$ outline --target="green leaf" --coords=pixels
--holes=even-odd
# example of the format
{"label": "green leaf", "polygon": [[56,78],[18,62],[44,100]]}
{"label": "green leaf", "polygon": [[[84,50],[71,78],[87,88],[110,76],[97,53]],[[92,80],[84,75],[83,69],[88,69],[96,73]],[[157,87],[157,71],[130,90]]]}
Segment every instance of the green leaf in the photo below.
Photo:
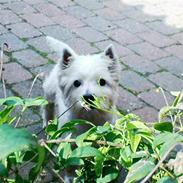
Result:
{"label": "green leaf", "polygon": [[29,132],[24,129],[16,129],[8,125],[0,125],[0,160],[5,158],[10,154],[17,151],[26,150],[30,149],[30,147],[37,146],[37,142],[36,141]]}
{"label": "green leaf", "polygon": [[1,163],[0,164],[0,177],[7,177],[8,176],[8,172],[4,165]]}
{"label": "green leaf", "polygon": [[153,125],[156,130],[164,132],[165,131],[172,132],[173,131],[173,127],[172,123],[168,122],[161,122],[159,123],[160,122],[156,123]]}
{"label": "green leaf", "polygon": [[129,146],[124,147],[126,148],[121,149],[120,154],[120,162],[124,167],[128,167],[131,166],[132,162],[132,152]]}
{"label": "green leaf", "polygon": [[142,129],[149,132],[150,130],[151,129],[147,127],[143,122],[137,121],[131,121],[127,123],[127,129],[129,130],[138,129]]}
{"label": "green leaf", "polygon": [[141,140],[141,136],[140,135],[135,133],[136,132],[130,131],[129,132],[129,137],[131,148],[133,152],[136,152],[138,146]]}
{"label": "green leaf", "polygon": [[68,158],[65,163],[64,165],[67,167],[72,166],[79,166],[84,165],[84,161],[80,158],[74,157],[70,157],[72,158]]}
{"label": "green leaf", "polygon": [[99,134],[103,134],[107,132],[110,132],[111,128],[112,127],[105,125],[107,126],[98,126],[97,129],[96,133]]}
{"label": "green leaf", "polygon": [[156,136],[153,142],[153,148],[157,148],[155,147],[162,145],[160,148],[159,155],[161,158],[167,151],[168,150],[172,147],[172,146],[178,142],[183,142],[183,136],[176,133],[165,132],[161,134],[157,136]]}
{"label": "green leaf", "polygon": [[12,96],[14,97],[1,98],[0,101],[0,105],[12,106],[19,105],[23,105],[23,99],[19,98],[20,97],[16,97]]}
{"label": "green leaf", "polygon": [[95,181],[97,181],[97,183],[106,183],[110,182],[114,180],[118,177],[118,171],[114,169],[111,169],[111,172],[106,175],[103,177],[99,178]]}
{"label": "green leaf", "polygon": [[131,166],[129,170],[128,174],[124,183],[128,183],[135,182],[140,180],[150,173],[155,166],[155,164],[150,160],[141,160]]}
{"label": "green leaf", "polygon": [[183,96],[183,92],[179,92],[178,94],[177,92],[177,95],[172,105],[173,106],[175,107],[175,105],[176,107],[178,103],[182,100]]}
{"label": "green leaf", "polygon": [[57,125],[55,124],[49,124],[46,128],[45,130],[48,135],[52,136],[57,130]]}
{"label": "green leaf", "polygon": [[96,126],[94,124],[90,122],[85,120],[81,120],[77,119],[78,120],[73,120],[67,123],[62,126],[62,127],[66,128],[64,127],[69,128],[70,128],[74,127],[78,125],[82,125],[87,124],[87,125]]}
{"label": "green leaf", "polygon": [[85,147],[79,147],[75,149],[72,153],[70,157],[78,157],[82,158],[83,156],[83,158],[88,157],[94,157],[99,156],[103,157],[103,154],[97,149],[93,147],[87,146],[83,146]]}
{"label": "green leaf", "polygon": [[41,146],[38,146],[37,151],[38,149],[38,153],[39,157],[38,155],[38,160],[35,166],[30,170],[29,175],[29,179],[32,181],[34,181],[37,177],[41,170],[42,164],[44,163],[46,152],[45,153],[45,148]]}
{"label": "green leaf", "polygon": [[59,153],[59,156],[63,159],[67,159],[69,157],[72,152],[71,145],[70,143],[64,143],[62,148]]}
{"label": "green leaf", "polygon": [[169,177],[163,177],[160,179],[155,183],[178,183],[178,181]]}
{"label": "green leaf", "polygon": [[24,104],[26,107],[35,106],[40,106],[48,104],[48,102],[42,97],[38,97],[36,98],[32,98],[34,99],[30,98],[24,100]]}
{"label": "green leaf", "polygon": [[155,148],[160,145],[167,142],[168,139],[168,143],[172,141],[174,142],[174,143],[183,141],[183,136],[182,136],[177,133],[163,132],[165,133],[162,133],[156,136],[153,142],[153,147]]}
{"label": "green leaf", "polygon": [[12,112],[14,108],[13,106],[9,106],[7,107],[3,110],[0,112],[0,124],[6,123],[10,123],[10,122],[12,118],[11,119],[10,115]]}
{"label": "green leaf", "polygon": [[78,136],[77,135],[76,142],[76,143],[78,147],[83,146],[85,146],[91,144],[90,142],[84,142],[85,139],[90,135],[96,131],[96,127],[93,127],[86,132]]}

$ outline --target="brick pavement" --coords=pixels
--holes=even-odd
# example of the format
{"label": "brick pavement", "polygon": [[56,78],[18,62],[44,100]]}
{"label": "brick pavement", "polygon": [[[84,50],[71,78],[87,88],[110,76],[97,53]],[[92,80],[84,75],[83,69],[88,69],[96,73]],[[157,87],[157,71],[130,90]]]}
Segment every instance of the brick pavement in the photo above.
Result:
{"label": "brick pavement", "polygon": [[[157,89],[160,85],[164,90],[170,103],[173,97],[168,93],[172,90],[183,90],[183,25],[182,21],[183,17],[183,0],[155,0],[151,1],[147,0],[49,0],[0,0],[0,43],[7,42],[11,48],[11,53],[5,52],[5,71],[4,75],[7,83],[7,91],[8,95],[26,96],[32,81],[36,74],[43,72],[47,73],[53,66],[56,57],[49,49],[45,41],[45,36],[49,35],[64,41],[80,53],[96,53],[103,50],[108,44],[113,43],[120,57],[120,62],[122,66],[122,73],[120,77],[120,96],[119,105],[124,111],[133,112],[141,116],[145,121],[157,121],[158,111],[165,103],[162,95]],[[39,123],[41,121],[40,112],[28,110],[24,117],[27,120],[22,120],[22,125],[33,125],[28,129],[35,130],[41,126]],[[43,78],[39,78],[32,92],[32,96],[42,95],[41,84]],[[0,97],[4,94],[0,90]],[[2,91],[2,86],[0,82],[0,88]]]}

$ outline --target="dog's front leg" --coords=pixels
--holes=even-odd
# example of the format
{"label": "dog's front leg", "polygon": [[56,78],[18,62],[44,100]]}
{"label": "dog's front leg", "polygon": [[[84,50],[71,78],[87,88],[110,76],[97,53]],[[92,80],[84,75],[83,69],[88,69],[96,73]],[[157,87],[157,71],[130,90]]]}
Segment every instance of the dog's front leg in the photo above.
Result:
{"label": "dog's front leg", "polygon": [[49,102],[48,103],[47,105],[43,106],[43,114],[42,112],[43,116],[42,115],[43,119],[43,128],[47,126],[48,125],[48,121],[51,120],[55,119],[54,118],[55,110],[55,105],[54,100],[55,96],[53,95],[51,96],[45,95],[45,99]]}

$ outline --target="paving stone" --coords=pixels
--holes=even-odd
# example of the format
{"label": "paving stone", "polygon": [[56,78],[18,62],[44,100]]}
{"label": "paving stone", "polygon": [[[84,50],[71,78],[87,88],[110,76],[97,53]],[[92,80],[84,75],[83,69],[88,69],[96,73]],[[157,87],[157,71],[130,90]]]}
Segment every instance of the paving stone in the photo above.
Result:
{"label": "paving stone", "polygon": [[179,58],[179,59],[183,59],[183,50],[182,52],[183,48],[183,45],[171,45],[173,46],[166,47],[165,50],[166,51],[175,56]]}
{"label": "paving stone", "polygon": [[154,85],[152,84],[147,80],[143,77],[132,71],[122,71],[120,82],[120,84],[126,88],[131,90],[136,93],[136,92],[140,92],[145,90],[150,89],[154,87]]}
{"label": "paving stone", "polygon": [[141,119],[145,122],[157,122],[158,120],[158,112],[154,109],[150,107],[143,107],[145,108],[135,110],[134,112],[133,110],[133,113],[141,117]]}
{"label": "paving stone", "polygon": [[40,36],[42,37],[33,38],[35,39],[31,39],[26,43],[32,46],[38,50],[44,52],[48,53],[51,52],[51,51],[48,45],[47,44],[45,36]]}
{"label": "paving stone", "polygon": [[22,15],[22,18],[26,20],[27,22],[36,27],[41,27],[51,25],[55,24],[54,23],[51,19],[44,15],[40,13],[34,13],[30,14],[31,13]]}
{"label": "paving stone", "polygon": [[182,44],[183,44],[183,32],[179,33],[178,33],[171,36],[171,38]]}
{"label": "paving stone", "polygon": [[60,40],[67,40],[72,38],[73,36],[73,35],[69,30],[58,25],[53,25],[55,26],[49,26],[41,28],[40,31],[42,31],[45,35],[53,37]]}
{"label": "paving stone", "polygon": [[115,29],[113,30],[107,31],[106,33],[108,37],[120,43],[121,44],[125,45],[127,44],[131,44],[141,42],[141,39],[140,39],[136,36],[133,34],[132,34],[125,30],[121,29]]}
{"label": "paving stone", "polygon": [[126,17],[122,15],[116,11],[110,8],[106,8],[108,7],[101,9],[93,11],[97,14],[97,15],[106,19],[107,20],[113,21],[120,20],[125,18]]}
{"label": "paving stone", "polygon": [[35,8],[36,9],[41,13],[49,17],[59,16],[60,17],[66,13],[62,10],[58,8],[54,5],[49,3],[44,2],[44,3],[37,4],[34,6]]}
{"label": "paving stone", "polygon": [[0,13],[0,20],[1,24],[5,25],[8,24],[19,22],[20,22],[20,18],[15,14],[11,11],[9,10],[1,10]]}
{"label": "paving stone", "polygon": [[132,112],[130,111],[140,108],[144,105],[143,102],[140,101],[136,96],[125,90],[121,88],[119,90],[119,99],[117,103],[117,107],[120,109],[124,110],[128,112]]}
{"label": "paving stone", "polygon": [[75,2],[70,0],[69,1],[67,0],[60,0],[62,1],[58,0],[49,0],[49,2],[50,2],[61,8],[64,8],[70,6],[74,6],[75,4]]}
{"label": "paving stone", "polygon": [[131,50],[111,40],[105,40],[107,41],[102,41],[94,44],[102,51],[108,46],[111,44],[113,44],[115,50],[118,56],[121,57],[128,55],[133,53]]}
{"label": "paving stone", "polygon": [[122,62],[135,70],[143,74],[154,73],[158,71],[159,69],[160,71],[160,67],[159,67],[154,63],[153,62],[138,55],[134,54],[133,55],[129,55],[125,57],[122,58]]}
{"label": "paving stone", "polygon": [[77,18],[83,19],[84,18],[90,17],[96,15],[91,11],[89,11],[89,10],[77,5],[76,6],[72,6],[65,8],[65,11]]}
{"label": "paving stone", "polygon": [[84,28],[79,28],[74,30],[79,36],[90,42],[98,42],[96,41],[106,40],[107,38],[105,35],[89,27],[82,27]]}
{"label": "paving stone", "polygon": [[145,58],[149,59],[150,60],[156,60],[156,59],[165,57],[170,55],[170,54],[150,44],[146,42],[143,42],[141,43],[130,45],[127,47],[133,50],[133,51],[142,56]]}
{"label": "paving stone", "polygon": [[27,80],[29,81],[24,81],[17,84],[13,85],[12,89],[22,97],[23,97],[27,98],[29,94],[29,97],[33,98],[41,96],[43,96],[43,94],[42,83],[38,80],[37,79],[31,91],[30,96],[29,93],[32,86],[32,82],[34,81],[30,80]]}
{"label": "paving stone", "polygon": [[10,59],[7,55],[3,54],[3,63],[6,63],[10,61]]}
{"label": "paving stone", "polygon": [[85,25],[87,25],[78,19],[70,15],[65,15],[67,14],[63,15],[60,17],[61,16],[56,16],[52,18],[53,21],[58,24],[64,27],[71,29],[81,27]]}
{"label": "paving stone", "polygon": [[92,10],[100,9],[104,7],[104,3],[103,5],[102,0],[101,2],[97,0],[91,0],[93,1],[89,0],[76,0],[74,1],[82,6],[82,7]]}
{"label": "paving stone", "polygon": [[33,8],[33,7],[28,4],[24,2],[11,2],[13,3],[9,3],[5,6],[10,9],[15,13],[18,14],[22,14],[33,13],[37,11]]}
{"label": "paving stone", "polygon": [[46,1],[44,0],[22,0],[31,5],[39,4],[40,3],[44,3]]}
{"label": "paving stone", "polygon": [[179,30],[171,26],[166,25],[164,22],[160,21],[156,21],[152,22],[146,23],[147,26],[158,32],[162,33],[166,35],[171,35],[179,32]]}
{"label": "paving stone", "polygon": [[19,82],[27,80],[33,77],[32,76],[32,75],[22,67],[19,64],[15,63],[7,63],[9,64],[4,64],[5,71],[4,72],[4,76],[7,83],[10,84]]}
{"label": "paving stone", "polygon": [[24,51],[14,52],[12,56],[16,59],[17,59],[18,62],[25,66],[29,68],[34,67],[36,67],[47,63],[47,60],[43,58],[35,52],[31,50],[22,50]]}
{"label": "paving stone", "polygon": [[40,32],[32,26],[27,23],[19,23],[15,24],[12,24],[7,27],[12,30],[10,31],[12,32],[18,36],[18,37],[23,38],[32,38],[38,36],[42,35],[41,34],[41,32]]}
{"label": "paving stone", "polygon": [[143,24],[136,21],[130,18],[126,18],[126,19],[114,21],[115,25],[116,24],[120,27],[132,33],[138,33],[146,31],[149,31],[149,28]]}
{"label": "paving stone", "polygon": [[113,0],[111,1],[105,1],[103,2],[105,6],[114,10],[115,11],[117,11],[121,13],[123,12],[123,13],[127,11],[134,10],[134,7],[132,6],[128,6],[130,5],[125,4],[121,1],[117,0]]}
{"label": "paving stone", "polygon": [[34,133],[35,134],[40,132],[43,128],[43,124],[41,123],[37,123],[39,124],[29,125],[28,125],[26,129],[29,131],[31,132],[29,133]]}
{"label": "paving stone", "polygon": [[[166,106],[166,103],[162,93],[160,92],[162,91],[155,89],[157,90],[152,90],[147,92],[141,93],[137,96],[144,101],[157,109],[161,109],[162,107]],[[166,99],[168,102],[168,104],[171,104],[173,101],[173,97],[167,92],[165,92]]]}
{"label": "paving stone", "polygon": [[94,17],[90,17],[83,20],[85,23],[89,25],[95,29],[99,30],[100,31],[104,31],[114,29],[116,26],[110,21],[108,21],[98,16],[92,16]]}
{"label": "paving stone", "polygon": [[175,43],[176,43],[176,41],[168,37],[154,31],[149,31],[147,32],[143,32],[138,34],[139,37],[144,40],[151,43],[156,46],[159,47],[163,47],[171,45]]}
{"label": "paving stone", "polygon": [[38,77],[42,80],[44,80],[47,75],[48,77],[48,75],[53,68],[54,66],[54,64],[48,64],[46,65],[34,68],[31,69],[31,71],[36,77],[37,74],[44,73],[42,75],[44,76],[40,77]]}
{"label": "paving stone", "polygon": [[17,50],[24,49],[28,46],[14,35],[9,33],[8,34],[4,34],[0,36],[0,44],[5,43],[7,43],[8,44],[11,51],[15,51]]}
{"label": "paving stone", "polygon": [[91,53],[89,54],[95,53],[99,51],[96,47],[92,46],[86,41],[80,38],[72,38],[74,39],[70,39],[66,41],[67,44],[71,46],[74,51],[76,51],[76,53],[82,54],[86,54]]}
{"label": "paving stone", "polygon": [[[40,122],[40,118],[39,115],[35,114],[31,109],[27,109],[22,115],[22,116],[18,124],[19,127],[26,127],[32,125],[30,124],[34,124],[38,122],[39,120]],[[18,115],[20,111],[21,110],[17,110],[15,113],[15,115]],[[33,133],[35,133],[34,131]]]}
{"label": "paving stone", "polygon": [[133,19],[142,23],[154,21],[159,19],[159,18],[158,16],[148,15],[143,13],[142,10],[133,9],[129,11],[127,11],[124,13],[126,17],[132,18]]}
{"label": "paving stone", "polygon": [[47,55],[48,59],[52,60],[54,63],[58,63],[57,62],[60,58],[60,57],[57,53],[53,52],[54,53],[50,53]]}
{"label": "paving stone", "polygon": [[[2,83],[0,81],[0,98],[4,98],[5,96]],[[7,97],[11,96],[15,96],[14,95],[11,90],[6,87],[6,93]],[[3,106],[0,106],[0,111],[2,108],[1,107]]]}
{"label": "paving stone", "polygon": [[1,24],[0,27],[0,35],[6,33],[7,33],[7,29],[5,29],[5,26],[4,28]]}
{"label": "paving stone", "polygon": [[163,68],[166,69],[172,73],[177,75],[179,76],[183,75],[183,61],[173,56],[169,57],[168,57],[161,59],[157,60],[156,63],[157,64]]}
{"label": "paving stone", "polygon": [[183,88],[183,82],[182,80],[167,72],[163,72],[159,73],[153,74],[149,76],[149,79],[157,85],[165,89],[165,90],[172,91],[181,91]]}

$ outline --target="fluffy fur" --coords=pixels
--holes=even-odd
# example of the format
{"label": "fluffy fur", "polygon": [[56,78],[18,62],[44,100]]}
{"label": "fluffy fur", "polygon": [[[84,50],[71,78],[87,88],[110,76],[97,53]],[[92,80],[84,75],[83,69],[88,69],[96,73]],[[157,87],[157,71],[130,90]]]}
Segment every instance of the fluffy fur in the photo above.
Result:
{"label": "fluffy fur", "polygon": [[[92,122],[96,125],[101,125],[107,121],[112,122],[115,120],[115,116],[95,109],[87,110],[82,106],[80,102],[75,101],[80,101],[83,96],[90,95],[98,97],[105,96],[107,100],[107,102],[111,103],[111,107],[115,106],[117,99],[118,82],[119,78],[120,66],[116,55],[113,46],[109,45],[102,53],[89,55],[79,55],[72,50],[69,46],[62,42],[51,37],[47,37],[47,40],[49,47],[59,55],[60,59],[44,82],[43,87],[45,96],[49,103],[45,108],[43,116],[44,118],[44,126],[46,126],[48,121],[53,118],[54,114],[58,116],[68,109],[71,105],[71,108],[59,118],[59,128],[67,122],[72,119],[84,119]],[[99,82],[100,78],[105,80],[105,86],[100,86]],[[75,87],[74,83],[76,80],[79,81],[80,86]],[[55,114],[55,108],[58,108],[57,112]]]}

